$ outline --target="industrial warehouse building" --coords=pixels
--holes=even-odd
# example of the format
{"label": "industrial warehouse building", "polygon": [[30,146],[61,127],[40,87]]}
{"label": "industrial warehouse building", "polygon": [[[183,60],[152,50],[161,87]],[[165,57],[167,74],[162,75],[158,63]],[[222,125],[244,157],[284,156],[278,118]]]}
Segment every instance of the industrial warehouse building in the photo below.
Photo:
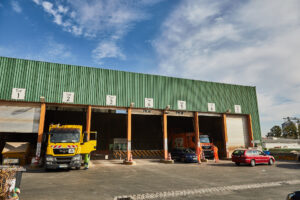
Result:
{"label": "industrial warehouse building", "polygon": [[83,125],[84,129],[88,131],[97,131],[97,152],[117,157],[126,155],[126,151],[132,151],[133,157],[166,156],[167,150],[171,150],[170,139],[172,134],[185,133],[197,133],[209,135],[219,150],[219,157],[229,157],[232,150],[238,147],[247,147],[252,146],[254,140],[261,140],[261,135],[256,92],[255,87],[201,81],[112,70],[44,62],[4,57],[0,57],[0,151],[6,141],[27,141],[31,143],[31,148],[39,154],[43,136],[47,133],[50,123]]}

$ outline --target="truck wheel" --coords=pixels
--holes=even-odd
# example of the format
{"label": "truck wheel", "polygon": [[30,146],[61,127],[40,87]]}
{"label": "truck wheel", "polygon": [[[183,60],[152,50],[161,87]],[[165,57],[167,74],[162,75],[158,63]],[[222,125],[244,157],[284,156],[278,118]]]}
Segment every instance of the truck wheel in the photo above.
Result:
{"label": "truck wheel", "polygon": [[252,168],[253,167],[254,167],[256,163],[255,164],[255,160],[251,160],[250,164]]}
{"label": "truck wheel", "polygon": [[236,165],[239,166],[240,166],[240,163],[239,162],[235,162]]}
{"label": "truck wheel", "polygon": [[273,165],[274,162],[272,158],[271,157],[268,164],[270,165]]}

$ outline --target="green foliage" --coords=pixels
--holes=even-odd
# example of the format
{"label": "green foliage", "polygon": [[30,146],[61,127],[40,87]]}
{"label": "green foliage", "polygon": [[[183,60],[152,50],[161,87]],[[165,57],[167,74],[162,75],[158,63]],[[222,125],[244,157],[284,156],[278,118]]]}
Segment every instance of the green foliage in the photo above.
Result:
{"label": "green foliage", "polygon": [[290,123],[290,124],[285,127],[284,127],[283,131],[286,137],[295,138],[299,137],[298,136],[298,133],[296,125],[294,123]]}
{"label": "green foliage", "polygon": [[271,128],[269,134],[268,132],[268,136],[279,137],[281,137],[282,133],[281,127],[277,125],[276,125]]}

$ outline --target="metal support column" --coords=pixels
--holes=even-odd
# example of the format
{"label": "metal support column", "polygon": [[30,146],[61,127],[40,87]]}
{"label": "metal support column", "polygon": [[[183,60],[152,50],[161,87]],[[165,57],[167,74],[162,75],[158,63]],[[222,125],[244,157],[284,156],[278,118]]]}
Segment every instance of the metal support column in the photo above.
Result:
{"label": "metal support column", "polygon": [[[90,104],[87,108],[86,119],[86,125],[87,141],[91,140],[90,139],[90,135],[91,123],[91,118],[92,108]],[[89,167],[90,160],[90,156],[89,154],[85,154],[84,157],[84,169],[88,169]]]}
{"label": "metal support column", "polygon": [[195,144],[196,151],[198,162],[199,163],[201,162],[200,147],[199,131],[199,123],[198,112],[194,112],[194,122],[195,138],[195,142],[196,146]]}
{"label": "metal support column", "polygon": [[248,122],[248,126],[249,140],[249,147],[254,147],[253,131],[252,126],[252,118],[250,114],[249,114],[247,118]]}
{"label": "metal support column", "polygon": [[90,136],[91,122],[91,117],[92,109],[90,105],[87,107],[86,120],[86,128],[87,138],[88,142],[90,140]]}
{"label": "metal support column", "polygon": [[132,120],[132,108],[128,108],[127,117],[127,161],[130,161],[131,159],[131,136],[132,128],[131,130]]}
{"label": "metal support column", "polygon": [[167,115],[164,111],[163,116],[163,133],[164,145],[163,143],[164,147],[164,159],[167,160],[168,158],[168,146],[167,131]]}
{"label": "metal support column", "polygon": [[227,130],[226,114],[224,114],[222,115],[223,123],[223,132],[224,144],[224,148],[226,155],[227,158],[229,158],[229,154],[227,144],[228,141]]}
{"label": "metal support column", "polygon": [[36,160],[39,160],[41,155],[41,147],[43,135],[44,129],[45,117],[46,109],[46,105],[45,103],[41,103],[40,117],[39,124],[38,135],[36,151]]}

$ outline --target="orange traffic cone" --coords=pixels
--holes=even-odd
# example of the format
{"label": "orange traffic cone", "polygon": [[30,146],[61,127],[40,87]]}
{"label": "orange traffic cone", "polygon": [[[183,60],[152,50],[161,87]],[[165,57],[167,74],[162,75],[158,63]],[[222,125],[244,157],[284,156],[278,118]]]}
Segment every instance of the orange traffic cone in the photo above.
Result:
{"label": "orange traffic cone", "polygon": [[215,145],[214,147],[214,160],[216,164],[219,160],[218,155],[218,149]]}
{"label": "orange traffic cone", "polygon": [[202,163],[201,160],[201,153],[199,151],[198,158],[198,163],[201,164]]}

